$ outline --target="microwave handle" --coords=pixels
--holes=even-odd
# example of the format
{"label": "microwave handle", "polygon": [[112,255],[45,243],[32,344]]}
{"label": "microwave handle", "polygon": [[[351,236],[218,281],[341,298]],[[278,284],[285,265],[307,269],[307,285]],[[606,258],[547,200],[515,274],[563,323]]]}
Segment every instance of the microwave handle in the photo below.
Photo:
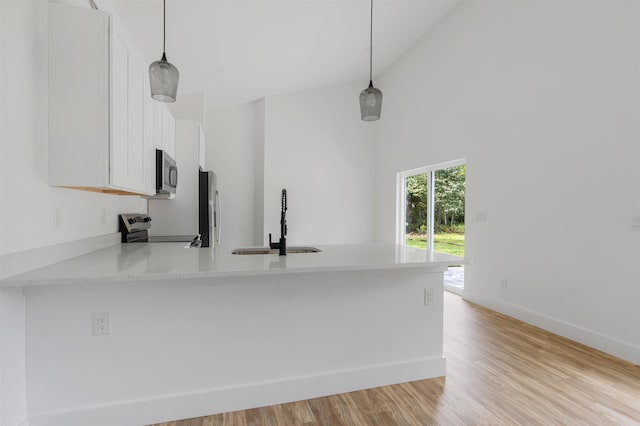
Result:
{"label": "microwave handle", "polygon": [[172,187],[177,187],[178,175],[177,167],[170,166],[169,171],[169,182]]}

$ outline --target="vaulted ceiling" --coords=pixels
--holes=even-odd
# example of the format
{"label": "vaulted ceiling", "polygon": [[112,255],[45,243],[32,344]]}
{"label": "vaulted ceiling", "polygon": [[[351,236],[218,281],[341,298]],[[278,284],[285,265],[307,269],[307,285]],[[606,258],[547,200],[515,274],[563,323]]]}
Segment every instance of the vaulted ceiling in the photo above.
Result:
{"label": "vaulted ceiling", "polygon": [[[368,83],[370,0],[167,0],[166,49],[168,60],[178,67],[181,73],[179,93],[205,93],[215,107],[251,101],[266,96],[361,80],[364,89]],[[374,0],[373,27],[373,46],[374,78],[456,6],[460,0]],[[152,61],[160,58],[162,51],[162,0],[112,0],[114,6],[146,60]]]}

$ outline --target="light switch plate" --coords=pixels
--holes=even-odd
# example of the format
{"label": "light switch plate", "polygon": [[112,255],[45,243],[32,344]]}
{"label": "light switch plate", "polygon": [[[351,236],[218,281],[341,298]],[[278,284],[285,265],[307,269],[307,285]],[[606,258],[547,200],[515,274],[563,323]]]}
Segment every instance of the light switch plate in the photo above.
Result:
{"label": "light switch plate", "polygon": [[110,312],[97,312],[92,315],[92,335],[96,336],[107,335],[111,335]]}

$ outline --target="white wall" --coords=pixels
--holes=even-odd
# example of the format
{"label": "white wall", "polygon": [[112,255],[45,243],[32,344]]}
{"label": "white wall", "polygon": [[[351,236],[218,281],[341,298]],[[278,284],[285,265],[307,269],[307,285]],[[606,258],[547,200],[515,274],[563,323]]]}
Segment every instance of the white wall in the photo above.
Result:
{"label": "white wall", "polygon": [[276,241],[280,234],[280,194],[282,188],[288,188],[288,206],[287,219],[289,234],[287,238],[288,244],[320,244],[365,243],[374,241],[374,151],[373,139],[375,123],[364,123],[360,119],[358,96],[366,83],[360,82],[302,92],[290,95],[269,97],[266,101],[264,171],[264,199],[265,239],[270,232]]}
{"label": "white wall", "polygon": [[[7,1],[3,0],[1,33],[2,43],[2,73],[0,97],[2,103],[0,113],[1,124],[0,131],[1,154],[0,161],[0,209],[2,219],[0,223],[0,255],[22,251],[114,232],[118,231],[117,218],[118,213],[145,211],[146,203],[138,197],[126,197],[106,195],[73,190],[52,188],[48,187],[47,97],[47,0]],[[54,212],[58,208],[62,213],[62,229],[54,229]],[[102,223],[102,209],[106,211],[106,222]]]}
{"label": "white wall", "polygon": [[[26,355],[25,332],[25,301],[21,290],[2,290],[0,294],[0,425],[15,426],[26,420],[27,415],[26,398]],[[6,38],[4,30],[8,24],[6,17],[7,2],[0,0],[0,81],[3,86],[0,95],[0,254],[3,253],[5,242],[3,226],[4,220],[4,167],[5,159],[4,155],[5,125],[4,117],[8,107],[4,94],[5,54],[8,50],[5,45]],[[0,269],[0,278],[5,274]]]}
{"label": "white wall", "polygon": [[[386,98],[377,136],[376,185],[378,189],[376,230],[378,240],[393,242],[395,226],[395,176],[401,170],[467,157],[467,253],[473,262],[466,270],[465,295],[470,299],[640,364],[639,271],[640,232],[632,230],[632,217],[640,214],[640,168],[637,161],[640,156],[640,26],[640,6],[631,0],[608,2],[467,0],[416,45],[377,80]],[[487,222],[475,221],[478,212],[486,212]],[[501,290],[501,279],[507,279],[507,290]]]}
{"label": "white wall", "polygon": [[166,104],[176,120],[194,120],[204,124],[204,93],[190,93],[188,94],[180,94],[177,98],[175,103]]}
{"label": "white wall", "polygon": [[264,102],[256,102],[234,106],[223,109],[207,109],[207,97],[205,97],[205,118],[206,166],[217,174],[221,208],[221,245],[228,247],[249,246],[262,243],[255,241],[256,179],[261,179],[256,173],[255,163],[260,161],[262,136],[263,132]]}
{"label": "white wall", "polygon": [[289,195],[289,210],[287,216],[289,230],[288,244],[364,243],[373,241],[374,171],[374,152],[373,139],[375,124],[360,122],[357,98],[363,84],[353,83],[287,95],[270,97],[256,102],[222,109],[208,109],[205,105],[207,153],[207,166],[217,172],[223,210],[222,217],[222,245],[231,247],[265,244],[268,240],[268,233],[272,233],[275,239],[279,238],[280,202],[281,189],[287,187]]}
{"label": "white wall", "polygon": [[23,424],[27,415],[26,390],[26,357],[25,324],[26,319],[25,300],[22,289],[2,289],[0,293],[0,426],[17,426]]}
{"label": "white wall", "polygon": [[265,99],[263,98],[257,102],[257,107],[260,112],[257,116],[253,128],[254,134],[253,138],[255,142],[254,165],[254,233],[253,242],[258,245],[263,243],[265,237],[264,226],[264,179],[265,167],[264,163],[265,135]]}
{"label": "white wall", "polygon": [[[4,120],[2,117],[4,116],[5,108],[4,96],[2,96],[2,92],[0,92],[0,224],[4,222],[3,217],[3,193],[4,189],[3,178],[3,172],[4,156],[3,151],[4,141],[4,133],[3,129],[4,125]],[[4,73],[4,38],[2,28],[4,28],[4,13],[3,11],[5,2],[0,0],[0,82],[4,81],[3,77]],[[2,253],[4,244],[1,242],[4,241],[3,229],[0,225],[0,253]]]}

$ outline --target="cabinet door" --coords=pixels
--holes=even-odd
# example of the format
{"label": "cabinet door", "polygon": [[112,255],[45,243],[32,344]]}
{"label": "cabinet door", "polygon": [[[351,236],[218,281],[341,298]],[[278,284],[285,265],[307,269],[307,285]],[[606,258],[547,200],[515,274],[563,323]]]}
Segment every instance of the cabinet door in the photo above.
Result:
{"label": "cabinet door", "polygon": [[150,194],[155,194],[155,179],[156,175],[155,162],[155,128],[154,123],[155,101],[150,97],[149,78],[148,73],[145,71],[144,106],[145,123],[144,128],[145,172],[145,191]]}
{"label": "cabinet door", "polygon": [[128,111],[128,83],[129,65],[128,50],[124,41],[118,33],[114,31],[112,39],[111,56],[111,123],[110,154],[111,158],[110,165],[110,184],[124,188],[127,186],[128,163],[128,138],[129,134],[128,121],[129,114]]}
{"label": "cabinet door", "polygon": [[166,106],[162,105],[162,149],[175,159],[176,155],[175,144],[175,119]]}
{"label": "cabinet door", "polygon": [[202,126],[199,126],[199,136],[198,159],[198,163],[200,167],[204,170],[206,170],[205,163],[206,147],[204,133]]}
{"label": "cabinet door", "polygon": [[169,151],[169,114],[167,109],[163,104],[161,109],[162,121],[162,149],[168,153],[173,157],[173,156]]}
{"label": "cabinet door", "polygon": [[111,42],[109,32],[110,18],[107,12],[54,3],[48,3],[48,74],[48,117],[48,142],[49,184],[53,186],[82,187],[107,187],[110,182],[110,140],[111,136],[110,83],[110,48]]}
{"label": "cabinet door", "polygon": [[169,124],[167,116],[167,112],[166,107],[162,106],[161,110],[162,122],[162,142],[161,146],[164,151],[168,152],[168,128]]}
{"label": "cabinet door", "polygon": [[163,150],[164,149],[163,142],[163,111],[164,109],[162,104],[157,101],[153,100],[153,116],[154,135],[153,139],[155,148]]}
{"label": "cabinet door", "polygon": [[145,68],[141,62],[130,57],[129,64],[129,73],[128,80],[129,84],[128,101],[128,131],[127,180],[127,188],[141,192],[145,192],[145,152],[144,133],[145,115],[144,108],[145,86]]}
{"label": "cabinet door", "polygon": [[172,114],[171,114],[167,108],[168,131],[168,140],[167,149],[170,154],[173,158],[176,158],[176,139],[175,124],[175,120]]}

